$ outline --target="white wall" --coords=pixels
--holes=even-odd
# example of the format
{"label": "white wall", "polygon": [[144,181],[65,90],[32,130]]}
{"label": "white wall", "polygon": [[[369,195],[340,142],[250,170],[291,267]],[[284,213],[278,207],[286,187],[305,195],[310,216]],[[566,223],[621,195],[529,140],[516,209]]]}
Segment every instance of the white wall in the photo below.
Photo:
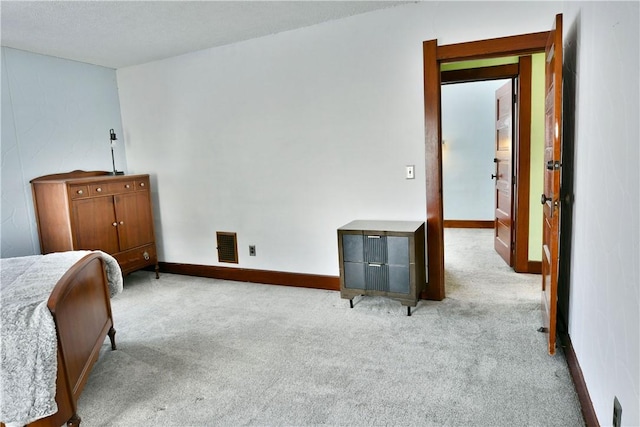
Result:
{"label": "white wall", "polygon": [[443,141],[443,182],[444,220],[495,220],[495,182],[490,176],[495,173],[495,155],[495,91],[510,80],[501,80],[442,85],[441,110]]}
{"label": "white wall", "polygon": [[[40,253],[37,230],[29,181],[37,176],[80,169],[89,170],[112,170],[109,134],[109,129],[113,128],[118,135],[122,136],[120,113],[115,70],[97,66],[2,47],[2,106],[1,171],[2,213],[0,257],[31,255]],[[123,144],[116,147],[116,167],[120,170],[127,170]]]}
{"label": "white wall", "polygon": [[[611,425],[614,395],[618,397],[622,407],[622,424],[626,426],[640,426],[640,276],[639,272],[640,210],[639,146],[640,136],[638,122],[639,112],[639,3],[585,2],[566,2],[564,8],[564,33],[570,44],[575,44],[575,57],[566,71],[575,75],[566,77],[577,86],[575,121],[575,162],[572,254],[571,263],[569,332],[601,425]],[[574,47],[565,43],[566,51]]]}
{"label": "white wall", "polygon": [[[338,275],[336,228],[356,218],[425,219],[425,197],[422,41],[434,38],[447,43],[545,30],[560,6],[556,3],[500,3],[500,16],[490,13],[486,5],[475,3],[437,3],[425,2],[371,13],[298,30],[125,69],[118,70],[118,80],[130,171],[152,173],[157,193],[156,217],[160,261],[216,265],[215,231],[237,231],[240,255],[239,267],[333,275]],[[416,180],[404,179],[404,166],[416,164]],[[249,244],[256,244],[258,257],[248,257]]]}

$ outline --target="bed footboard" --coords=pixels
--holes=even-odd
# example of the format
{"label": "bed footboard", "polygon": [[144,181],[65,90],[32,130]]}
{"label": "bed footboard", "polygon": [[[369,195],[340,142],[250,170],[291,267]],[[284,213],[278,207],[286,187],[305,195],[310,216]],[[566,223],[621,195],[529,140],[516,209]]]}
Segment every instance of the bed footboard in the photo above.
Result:
{"label": "bed footboard", "polygon": [[48,307],[52,314],[56,325],[58,342],[58,369],[56,399],[58,406],[58,412],[49,417],[36,421],[32,426],[41,426],[80,425],[80,419],[77,413],[77,402],[93,366],[97,360],[106,336],[110,338],[112,350],[116,349],[115,339],[109,293],[104,263],[99,254],[91,253],[72,266],[57,283],[48,301]]}

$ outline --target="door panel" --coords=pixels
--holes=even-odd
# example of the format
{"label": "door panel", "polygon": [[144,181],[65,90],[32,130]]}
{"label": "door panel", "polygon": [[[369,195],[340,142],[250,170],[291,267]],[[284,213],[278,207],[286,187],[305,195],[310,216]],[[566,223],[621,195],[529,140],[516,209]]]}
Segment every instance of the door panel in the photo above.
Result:
{"label": "door panel", "polygon": [[119,195],[115,196],[115,206],[116,216],[118,223],[118,235],[121,252],[122,251],[141,246],[153,242],[153,234],[152,217],[150,209],[149,193],[145,190],[132,193]]}
{"label": "door panel", "polygon": [[75,247],[79,250],[101,250],[108,253],[115,253],[119,251],[118,239],[113,199],[110,197],[100,197],[81,200],[76,200],[72,202],[75,229],[74,236],[76,243]]}
{"label": "door panel", "polygon": [[512,152],[513,130],[513,79],[496,91],[496,120],[495,125],[496,135],[494,160],[496,172],[493,176],[495,180],[495,223],[494,248],[509,266],[513,266],[512,237],[513,233],[512,220]]}
{"label": "door panel", "polygon": [[543,240],[542,263],[542,301],[543,325],[548,334],[548,351],[552,356],[555,352],[556,338],[558,268],[560,217],[560,170],[562,147],[561,131],[562,127],[562,15],[558,14],[555,19],[553,27],[550,33],[545,51],[546,60],[545,69],[545,135],[544,172],[544,193],[541,198],[543,205]]}
{"label": "door panel", "polygon": [[362,234],[344,234],[342,237],[343,252],[344,262],[364,262],[364,253],[363,238]]}
{"label": "door panel", "polygon": [[365,264],[361,262],[350,262],[344,261],[344,285],[346,288],[357,289],[366,289],[365,276]]}

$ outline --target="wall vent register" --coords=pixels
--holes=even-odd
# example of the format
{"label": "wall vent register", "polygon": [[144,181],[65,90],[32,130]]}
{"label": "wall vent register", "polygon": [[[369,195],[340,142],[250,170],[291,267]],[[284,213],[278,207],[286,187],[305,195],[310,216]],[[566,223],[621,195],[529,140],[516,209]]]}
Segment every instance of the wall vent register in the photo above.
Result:
{"label": "wall vent register", "polygon": [[425,222],[409,221],[367,221],[357,220],[338,228],[338,241],[340,272],[340,283],[341,297],[350,300],[350,307],[353,308],[353,298],[362,295],[386,296],[400,301],[402,305],[407,306],[407,314],[411,316],[411,308],[416,306],[426,282],[425,265]]}
{"label": "wall vent register", "polygon": [[216,232],[217,244],[218,258],[219,262],[234,263],[238,263],[237,238],[236,233],[228,232]]}

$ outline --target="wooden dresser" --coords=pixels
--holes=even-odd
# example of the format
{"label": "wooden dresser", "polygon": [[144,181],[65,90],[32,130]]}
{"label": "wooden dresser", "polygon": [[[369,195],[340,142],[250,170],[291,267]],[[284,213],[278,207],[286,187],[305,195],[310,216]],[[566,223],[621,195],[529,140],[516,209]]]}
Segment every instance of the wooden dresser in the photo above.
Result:
{"label": "wooden dresser", "polygon": [[112,175],[103,171],[75,171],[35,178],[31,182],[41,250],[43,254],[54,252],[73,250],[101,250],[114,256],[120,265],[124,274],[149,266],[154,266],[158,278],[158,267],[152,207],[151,203],[149,175]]}

